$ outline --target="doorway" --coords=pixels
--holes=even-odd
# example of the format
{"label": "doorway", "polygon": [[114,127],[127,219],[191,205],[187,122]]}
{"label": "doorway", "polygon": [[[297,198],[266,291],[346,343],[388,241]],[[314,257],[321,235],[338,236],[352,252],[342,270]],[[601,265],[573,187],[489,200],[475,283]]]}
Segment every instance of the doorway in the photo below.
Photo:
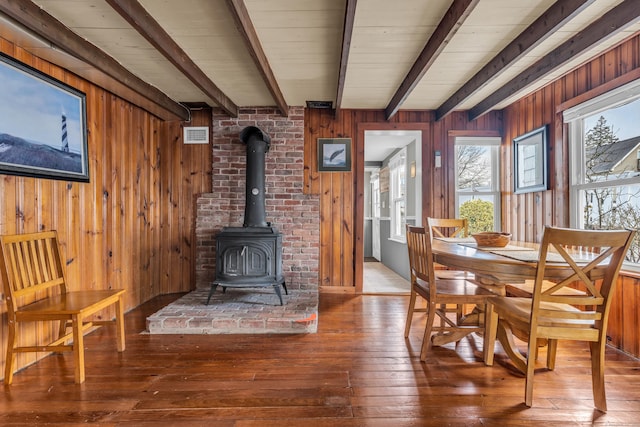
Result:
{"label": "doorway", "polygon": [[362,292],[368,294],[405,294],[410,292],[408,259],[404,234],[405,224],[422,225],[422,130],[365,130],[364,135],[364,163],[365,167],[364,186],[364,240],[363,285]]}

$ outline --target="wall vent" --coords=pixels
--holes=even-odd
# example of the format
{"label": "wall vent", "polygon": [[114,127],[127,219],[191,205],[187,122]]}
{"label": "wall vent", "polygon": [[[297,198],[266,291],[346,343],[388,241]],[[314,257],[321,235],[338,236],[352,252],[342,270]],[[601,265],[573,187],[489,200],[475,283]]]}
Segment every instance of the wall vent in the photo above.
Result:
{"label": "wall vent", "polygon": [[306,101],[307,108],[320,109],[332,109],[333,105],[332,101]]}
{"label": "wall vent", "polygon": [[184,134],[183,138],[184,144],[209,144],[209,127],[184,127]]}

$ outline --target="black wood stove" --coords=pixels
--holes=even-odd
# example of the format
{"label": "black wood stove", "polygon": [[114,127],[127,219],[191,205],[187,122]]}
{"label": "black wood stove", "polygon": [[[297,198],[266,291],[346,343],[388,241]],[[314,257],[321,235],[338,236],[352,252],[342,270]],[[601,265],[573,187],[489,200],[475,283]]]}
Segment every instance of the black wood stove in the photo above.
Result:
{"label": "black wood stove", "polygon": [[242,130],[240,137],[247,147],[246,188],[245,211],[243,227],[226,227],[216,235],[216,277],[212,283],[207,302],[207,306],[217,286],[221,286],[224,292],[227,287],[256,287],[273,286],[282,306],[283,302],[280,285],[288,294],[282,270],[282,235],[266,221],[265,204],[265,156],[270,147],[270,137],[257,127],[250,126]]}

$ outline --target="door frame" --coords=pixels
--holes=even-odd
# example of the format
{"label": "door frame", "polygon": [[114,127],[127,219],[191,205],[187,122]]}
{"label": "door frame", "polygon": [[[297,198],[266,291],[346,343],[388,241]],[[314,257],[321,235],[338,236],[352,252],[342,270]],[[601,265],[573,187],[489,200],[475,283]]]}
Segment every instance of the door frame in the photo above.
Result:
{"label": "door frame", "polygon": [[421,166],[422,170],[420,174],[422,194],[421,207],[422,217],[427,211],[428,201],[431,197],[430,191],[426,185],[427,177],[425,170],[431,170],[428,153],[431,139],[430,135],[431,123],[376,123],[362,122],[357,124],[357,131],[354,150],[355,156],[355,185],[356,189],[355,212],[355,242],[354,267],[355,291],[358,295],[363,293],[364,259],[364,209],[365,179],[364,169],[365,131],[421,131]]}

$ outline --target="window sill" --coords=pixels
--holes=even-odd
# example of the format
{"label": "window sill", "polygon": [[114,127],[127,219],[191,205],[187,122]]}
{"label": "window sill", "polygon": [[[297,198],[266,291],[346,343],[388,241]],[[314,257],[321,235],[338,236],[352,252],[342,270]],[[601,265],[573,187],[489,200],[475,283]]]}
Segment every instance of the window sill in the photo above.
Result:
{"label": "window sill", "polygon": [[390,241],[396,242],[402,244],[406,244],[406,238],[392,237],[391,237],[387,239]]}

